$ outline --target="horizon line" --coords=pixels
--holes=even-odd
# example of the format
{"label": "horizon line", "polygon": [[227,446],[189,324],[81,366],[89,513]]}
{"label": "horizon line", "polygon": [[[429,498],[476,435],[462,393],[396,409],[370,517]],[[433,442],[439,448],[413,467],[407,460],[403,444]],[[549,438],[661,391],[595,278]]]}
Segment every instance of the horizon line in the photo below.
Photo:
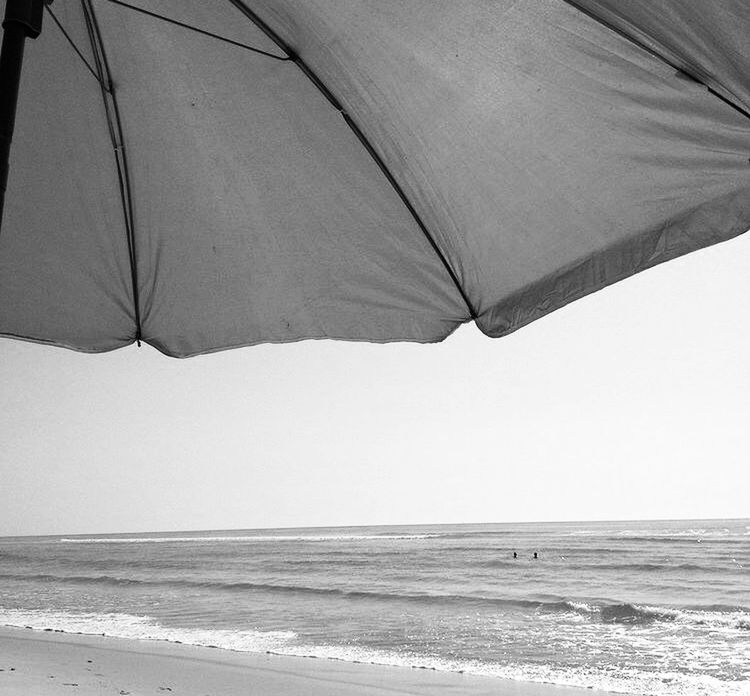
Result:
{"label": "horizon line", "polygon": [[222,533],[255,531],[260,532],[294,530],[345,529],[380,528],[429,527],[496,525],[538,525],[610,523],[645,522],[695,522],[740,521],[750,520],[750,517],[726,517],[691,518],[651,518],[560,520],[512,521],[492,522],[448,522],[368,524],[340,525],[317,525],[307,526],[293,525],[287,526],[185,529],[108,532],[64,532],[44,534],[32,534],[0,535],[0,540],[57,537],[75,537],[174,534],[217,532]]}

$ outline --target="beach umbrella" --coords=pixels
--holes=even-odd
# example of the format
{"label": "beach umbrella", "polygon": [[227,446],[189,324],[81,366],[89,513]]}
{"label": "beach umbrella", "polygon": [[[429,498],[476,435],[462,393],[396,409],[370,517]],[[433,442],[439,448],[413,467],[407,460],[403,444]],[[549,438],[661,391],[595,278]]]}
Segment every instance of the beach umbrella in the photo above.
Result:
{"label": "beach umbrella", "polygon": [[[490,337],[503,336],[588,293],[667,260],[740,234],[750,227],[750,15],[747,0],[120,0],[54,0],[7,0],[2,66],[2,144],[5,152],[15,122],[0,238],[0,334],[95,353],[145,341],[169,355],[186,356],[256,343],[321,338],[372,341],[440,341],[471,319]],[[15,75],[21,75],[17,109],[14,96]]]}

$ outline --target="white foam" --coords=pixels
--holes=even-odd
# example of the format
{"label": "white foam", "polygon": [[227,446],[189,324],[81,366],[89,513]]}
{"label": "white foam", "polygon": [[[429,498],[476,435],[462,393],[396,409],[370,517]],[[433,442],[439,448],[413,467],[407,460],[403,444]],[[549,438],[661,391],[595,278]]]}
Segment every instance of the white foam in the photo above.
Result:
{"label": "white foam", "polygon": [[262,652],[279,650],[297,637],[293,631],[269,631],[206,629],[163,626],[151,617],[116,613],[107,614],[60,612],[37,610],[17,610],[0,607],[0,624],[17,627],[28,627],[40,630],[48,629],[72,633],[78,633],[139,640],[155,640],[184,643],[199,646],[214,646],[220,648],[248,652]]}
{"label": "white foam", "polygon": [[597,607],[587,603],[583,602],[579,602],[569,601],[568,603],[570,607],[577,611],[592,613],[597,612]]}
{"label": "white foam", "polygon": [[[307,645],[299,642],[297,634],[291,631],[270,631],[207,629],[162,626],[152,617],[118,613],[104,614],[5,609],[0,605],[0,624],[22,627],[58,630],[70,633],[99,634],[127,639],[168,641],[254,653],[270,652],[281,655],[324,658],[336,660],[449,671],[457,671],[495,678],[595,689],[639,696],[750,696],[750,673],[741,681],[722,681],[708,674],[661,671],[645,671],[635,666],[586,664],[569,667],[559,665],[480,662],[476,660],[453,660],[403,651],[372,649],[348,645]],[[581,640],[580,628],[572,627]]]}
{"label": "white foam", "polygon": [[468,673],[482,676],[512,680],[600,690],[638,696],[750,696],[750,681],[726,682],[706,674],[690,674],[671,672],[645,672],[633,667],[610,667],[604,669],[600,666],[584,665],[573,667],[552,666],[544,664],[494,664],[471,660],[450,660],[412,653],[370,649],[351,646],[302,645],[296,644],[287,646],[275,652],[279,654],[332,659],[345,661]]}

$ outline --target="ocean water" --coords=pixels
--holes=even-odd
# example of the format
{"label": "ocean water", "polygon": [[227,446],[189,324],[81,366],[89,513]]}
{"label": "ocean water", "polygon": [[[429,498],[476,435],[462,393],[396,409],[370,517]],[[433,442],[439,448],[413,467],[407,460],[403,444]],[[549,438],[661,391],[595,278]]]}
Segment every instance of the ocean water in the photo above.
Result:
{"label": "ocean water", "polygon": [[0,538],[0,624],[215,646],[219,648],[453,670],[512,679],[589,687],[642,696],[750,696],[750,520],[653,522],[461,525],[254,530],[66,537]]}

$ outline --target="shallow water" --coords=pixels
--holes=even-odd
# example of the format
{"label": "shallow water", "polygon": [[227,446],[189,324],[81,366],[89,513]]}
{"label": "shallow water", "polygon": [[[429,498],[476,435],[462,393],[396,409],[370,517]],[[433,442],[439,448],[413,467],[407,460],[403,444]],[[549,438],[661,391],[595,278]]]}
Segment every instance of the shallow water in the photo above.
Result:
{"label": "shallow water", "polygon": [[126,637],[171,640],[238,650],[262,651],[464,671],[507,678],[592,687],[642,696],[750,695],[750,520],[654,522],[464,525],[277,530],[0,539],[0,623]]}

